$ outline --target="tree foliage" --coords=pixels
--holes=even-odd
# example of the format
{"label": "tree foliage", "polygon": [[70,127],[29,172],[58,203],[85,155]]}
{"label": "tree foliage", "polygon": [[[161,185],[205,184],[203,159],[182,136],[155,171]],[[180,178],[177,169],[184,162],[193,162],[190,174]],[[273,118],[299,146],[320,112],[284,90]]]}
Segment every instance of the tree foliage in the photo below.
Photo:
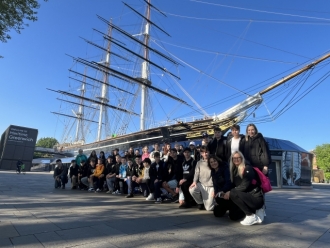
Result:
{"label": "tree foliage", "polygon": [[[28,25],[25,20],[33,21],[37,21],[37,14],[36,10],[40,7],[38,0],[1,0],[0,3],[0,42],[8,42],[6,41],[12,37],[7,33],[12,29],[19,33]],[[43,0],[46,1],[48,0]]]}
{"label": "tree foliage", "polygon": [[37,141],[36,145],[37,147],[52,148],[57,144],[58,144],[58,142],[55,138],[45,137],[46,138],[42,138]]}
{"label": "tree foliage", "polygon": [[325,176],[329,181],[330,177],[330,144],[322,144],[324,145],[317,146],[314,151],[316,156],[317,166],[325,172]]}

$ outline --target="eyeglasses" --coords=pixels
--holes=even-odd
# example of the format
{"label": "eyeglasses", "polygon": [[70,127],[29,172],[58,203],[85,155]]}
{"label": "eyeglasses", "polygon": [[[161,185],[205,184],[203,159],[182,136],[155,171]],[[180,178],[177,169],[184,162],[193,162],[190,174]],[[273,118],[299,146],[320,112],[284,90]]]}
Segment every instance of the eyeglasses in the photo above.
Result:
{"label": "eyeglasses", "polygon": [[243,158],[241,157],[233,157],[232,160],[241,160]]}

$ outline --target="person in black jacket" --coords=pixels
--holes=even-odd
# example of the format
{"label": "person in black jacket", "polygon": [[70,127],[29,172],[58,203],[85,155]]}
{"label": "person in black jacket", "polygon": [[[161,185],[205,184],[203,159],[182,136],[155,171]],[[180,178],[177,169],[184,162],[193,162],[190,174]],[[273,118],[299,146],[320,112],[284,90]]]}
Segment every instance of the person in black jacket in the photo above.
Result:
{"label": "person in black jacket", "polygon": [[77,187],[78,172],[79,168],[76,164],[76,160],[72,160],[71,163],[71,165],[69,169],[69,176],[71,180],[71,185],[72,183],[71,189],[76,189]]}
{"label": "person in black jacket", "polygon": [[161,189],[163,180],[167,178],[167,171],[165,166],[166,166],[165,162],[162,160],[160,160],[160,152],[156,152],[152,155],[154,156],[155,162],[151,164],[149,173],[151,182],[152,183],[154,184],[154,199],[156,200],[155,203],[162,203],[161,193]]}
{"label": "person in black jacket", "polygon": [[138,177],[138,174],[136,166],[135,167],[132,161],[133,160],[128,160],[127,163],[128,164],[127,171],[127,177],[125,181],[127,183],[128,189],[128,195],[125,197],[128,198],[134,197],[133,190],[136,184],[136,183],[132,181],[133,176],[134,177]]}
{"label": "person in black jacket", "polygon": [[172,200],[174,202],[178,202],[179,200],[179,193],[176,193],[175,189],[179,182],[175,179],[177,178],[176,174],[178,170],[177,168],[183,164],[184,160],[183,156],[178,155],[178,152],[176,148],[171,148],[170,153],[170,155],[166,164],[166,170],[164,178],[163,176],[163,180],[162,187],[171,195],[168,195],[168,198]]}
{"label": "person in black jacket", "polygon": [[96,162],[98,158],[95,150],[93,150],[87,160],[87,164],[89,165],[90,164],[90,160],[93,158],[94,158]]}
{"label": "person in black jacket", "polygon": [[243,221],[239,222],[243,225],[252,225],[258,223],[262,223],[264,217],[262,208],[264,204],[264,200],[262,191],[258,182],[259,180],[258,175],[250,165],[246,164],[245,158],[241,152],[237,151],[232,154],[230,161],[230,177],[233,184],[233,188],[225,193],[222,197],[227,201],[227,205],[224,200],[220,203],[224,203],[223,208],[225,204],[229,210],[229,217],[233,220],[237,220],[245,217]]}
{"label": "person in black jacket", "polygon": [[225,212],[229,209],[223,208],[225,209],[221,208],[226,205],[226,201],[225,203],[223,203],[224,199],[220,197],[232,188],[232,184],[230,179],[230,175],[228,163],[226,161],[222,161],[213,155],[210,155],[208,159],[208,165],[211,170],[211,175],[213,183],[214,191],[213,197],[214,197],[217,204],[214,208],[213,210],[215,217],[219,217],[225,214]]}
{"label": "person in black jacket", "polygon": [[266,175],[268,174],[268,167],[271,162],[271,158],[269,149],[267,144],[262,134],[257,132],[258,131],[257,127],[253,124],[249,124],[246,129],[245,145],[244,150],[244,155],[246,159],[247,160],[248,160],[253,167],[256,167]]}
{"label": "person in black jacket", "polygon": [[98,158],[102,160],[102,164],[105,165],[106,165],[106,159],[104,151],[101,151]]}
{"label": "person in black jacket", "polygon": [[87,190],[88,188],[88,174],[89,164],[88,166],[85,160],[82,160],[80,166],[78,170],[78,180],[79,188],[82,190]]}
{"label": "person in black jacket", "polygon": [[115,157],[115,163],[113,164],[112,165],[111,169],[108,170],[106,176],[106,181],[108,188],[107,194],[113,194],[120,191],[117,190],[119,189],[119,185],[116,184],[116,176],[120,175],[119,174],[119,170],[121,163],[121,157],[118,153]]}
{"label": "person in black jacket", "polygon": [[233,152],[238,151],[242,152],[244,155],[245,140],[245,136],[241,134],[240,133],[240,126],[236,124],[231,127],[231,132],[227,135],[226,146],[226,161],[230,162],[229,161],[230,157]]}
{"label": "person in black jacket", "polygon": [[216,128],[214,128],[214,136],[213,140],[209,142],[207,146],[210,153],[210,155],[214,155],[219,158],[223,161],[226,161],[226,146],[224,137],[222,136],[222,132],[220,128],[218,127]]}
{"label": "person in black jacket", "polygon": [[65,189],[65,185],[68,181],[68,175],[67,177],[68,172],[67,167],[63,165],[61,159],[57,159],[56,161],[57,167],[55,168],[53,176],[55,181],[55,188],[59,188],[62,187],[62,189]]}
{"label": "person in black jacket", "polygon": [[185,148],[183,153],[185,158],[184,163],[183,161],[182,165],[177,167],[177,172],[174,174],[176,175],[178,184],[177,183],[176,193],[180,193],[184,195],[184,202],[178,207],[181,208],[190,208],[191,206],[196,204],[189,191],[189,188],[193,181],[193,179],[195,171],[196,163],[197,163],[191,156],[191,150],[188,146],[187,148]]}

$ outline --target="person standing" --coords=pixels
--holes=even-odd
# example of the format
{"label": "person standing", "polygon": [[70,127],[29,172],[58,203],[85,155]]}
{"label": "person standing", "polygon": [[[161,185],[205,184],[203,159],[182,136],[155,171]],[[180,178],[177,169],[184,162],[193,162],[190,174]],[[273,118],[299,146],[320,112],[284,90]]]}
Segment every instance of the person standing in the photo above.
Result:
{"label": "person standing", "polygon": [[88,161],[86,160],[88,160],[85,154],[83,154],[83,149],[79,149],[78,154],[78,156],[77,154],[75,161],[76,159],[76,163],[79,167],[80,165],[82,160]]}
{"label": "person standing", "polygon": [[163,155],[161,151],[160,150],[159,143],[156,142],[154,145],[154,149],[150,154],[149,158],[150,158],[152,163],[156,162],[155,161],[154,155],[157,151],[160,155],[161,158]]}
{"label": "person standing", "polygon": [[226,146],[224,138],[222,135],[222,130],[218,127],[216,128],[214,128],[214,136],[213,140],[209,142],[207,146],[210,154],[214,155],[222,161],[226,161]]}
{"label": "person standing", "polygon": [[244,156],[246,160],[248,160],[253,167],[256,167],[266,175],[268,174],[268,167],[271,162],[271,158],[269,149],[267,144],[266,141],[261,133],[259,133],[257,127],[253,124],[249,124],[246,129],[245,143],[244,150]]}
{"label": "person standing", "polygon": [[150,154],[148,148],[148,146],[144,146],[142,150],[143,154],[142,155],[142,161],[143,161],[147,158],[149,158]]}
{"label": "person standing", "polygon": [[232,153],[236,152],[234,151],[239,151],[243,153],[244,155],[245,139],[244,135],[240,134],[240,126],[236,124],[231,127],[231,132],[227,135],[226,148],[226,161],[229,161],[230,158]]}
{"label": "person standing", "polygon": [[212,211],[214,207],[214,191],[212,178],[211,174],[211,170],[208,165],[208,160],[209,152],[206,146],[201,146],[201,152],[202,160],[198,161],[196,166],[193,181],[189,188],[189,191],[192,196],[198,205],[199,210],[203,210]]}

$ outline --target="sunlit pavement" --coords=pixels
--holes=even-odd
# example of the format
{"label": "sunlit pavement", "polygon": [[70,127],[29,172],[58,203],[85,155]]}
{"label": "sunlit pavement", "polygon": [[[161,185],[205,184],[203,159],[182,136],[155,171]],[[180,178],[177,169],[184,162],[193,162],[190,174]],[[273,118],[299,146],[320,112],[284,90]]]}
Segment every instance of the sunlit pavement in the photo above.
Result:
{"label": "sunlit pavement", "polygon": [[330,194],[329,187],[313,189],[274,190],[266,195],[267,207],[267,216],[263,224],[251,226],[243,226],[238,222],[232,222],[227,217],[215,218],[212,212],[200,211],[196,208],[186,210],[178,209],[178,204],[156,204],[147,201],[140,196],[128,200],[123,196],[116,196],[103,193],[89,193],[85,191],[71,190],[69,183],[65,190],[55,189],[52,175],[48,173],[35,173],[29,172],[25,175],[18,175],[13,172],[0,171],[0,247],[135,247],[285,247],[330,247]]}

